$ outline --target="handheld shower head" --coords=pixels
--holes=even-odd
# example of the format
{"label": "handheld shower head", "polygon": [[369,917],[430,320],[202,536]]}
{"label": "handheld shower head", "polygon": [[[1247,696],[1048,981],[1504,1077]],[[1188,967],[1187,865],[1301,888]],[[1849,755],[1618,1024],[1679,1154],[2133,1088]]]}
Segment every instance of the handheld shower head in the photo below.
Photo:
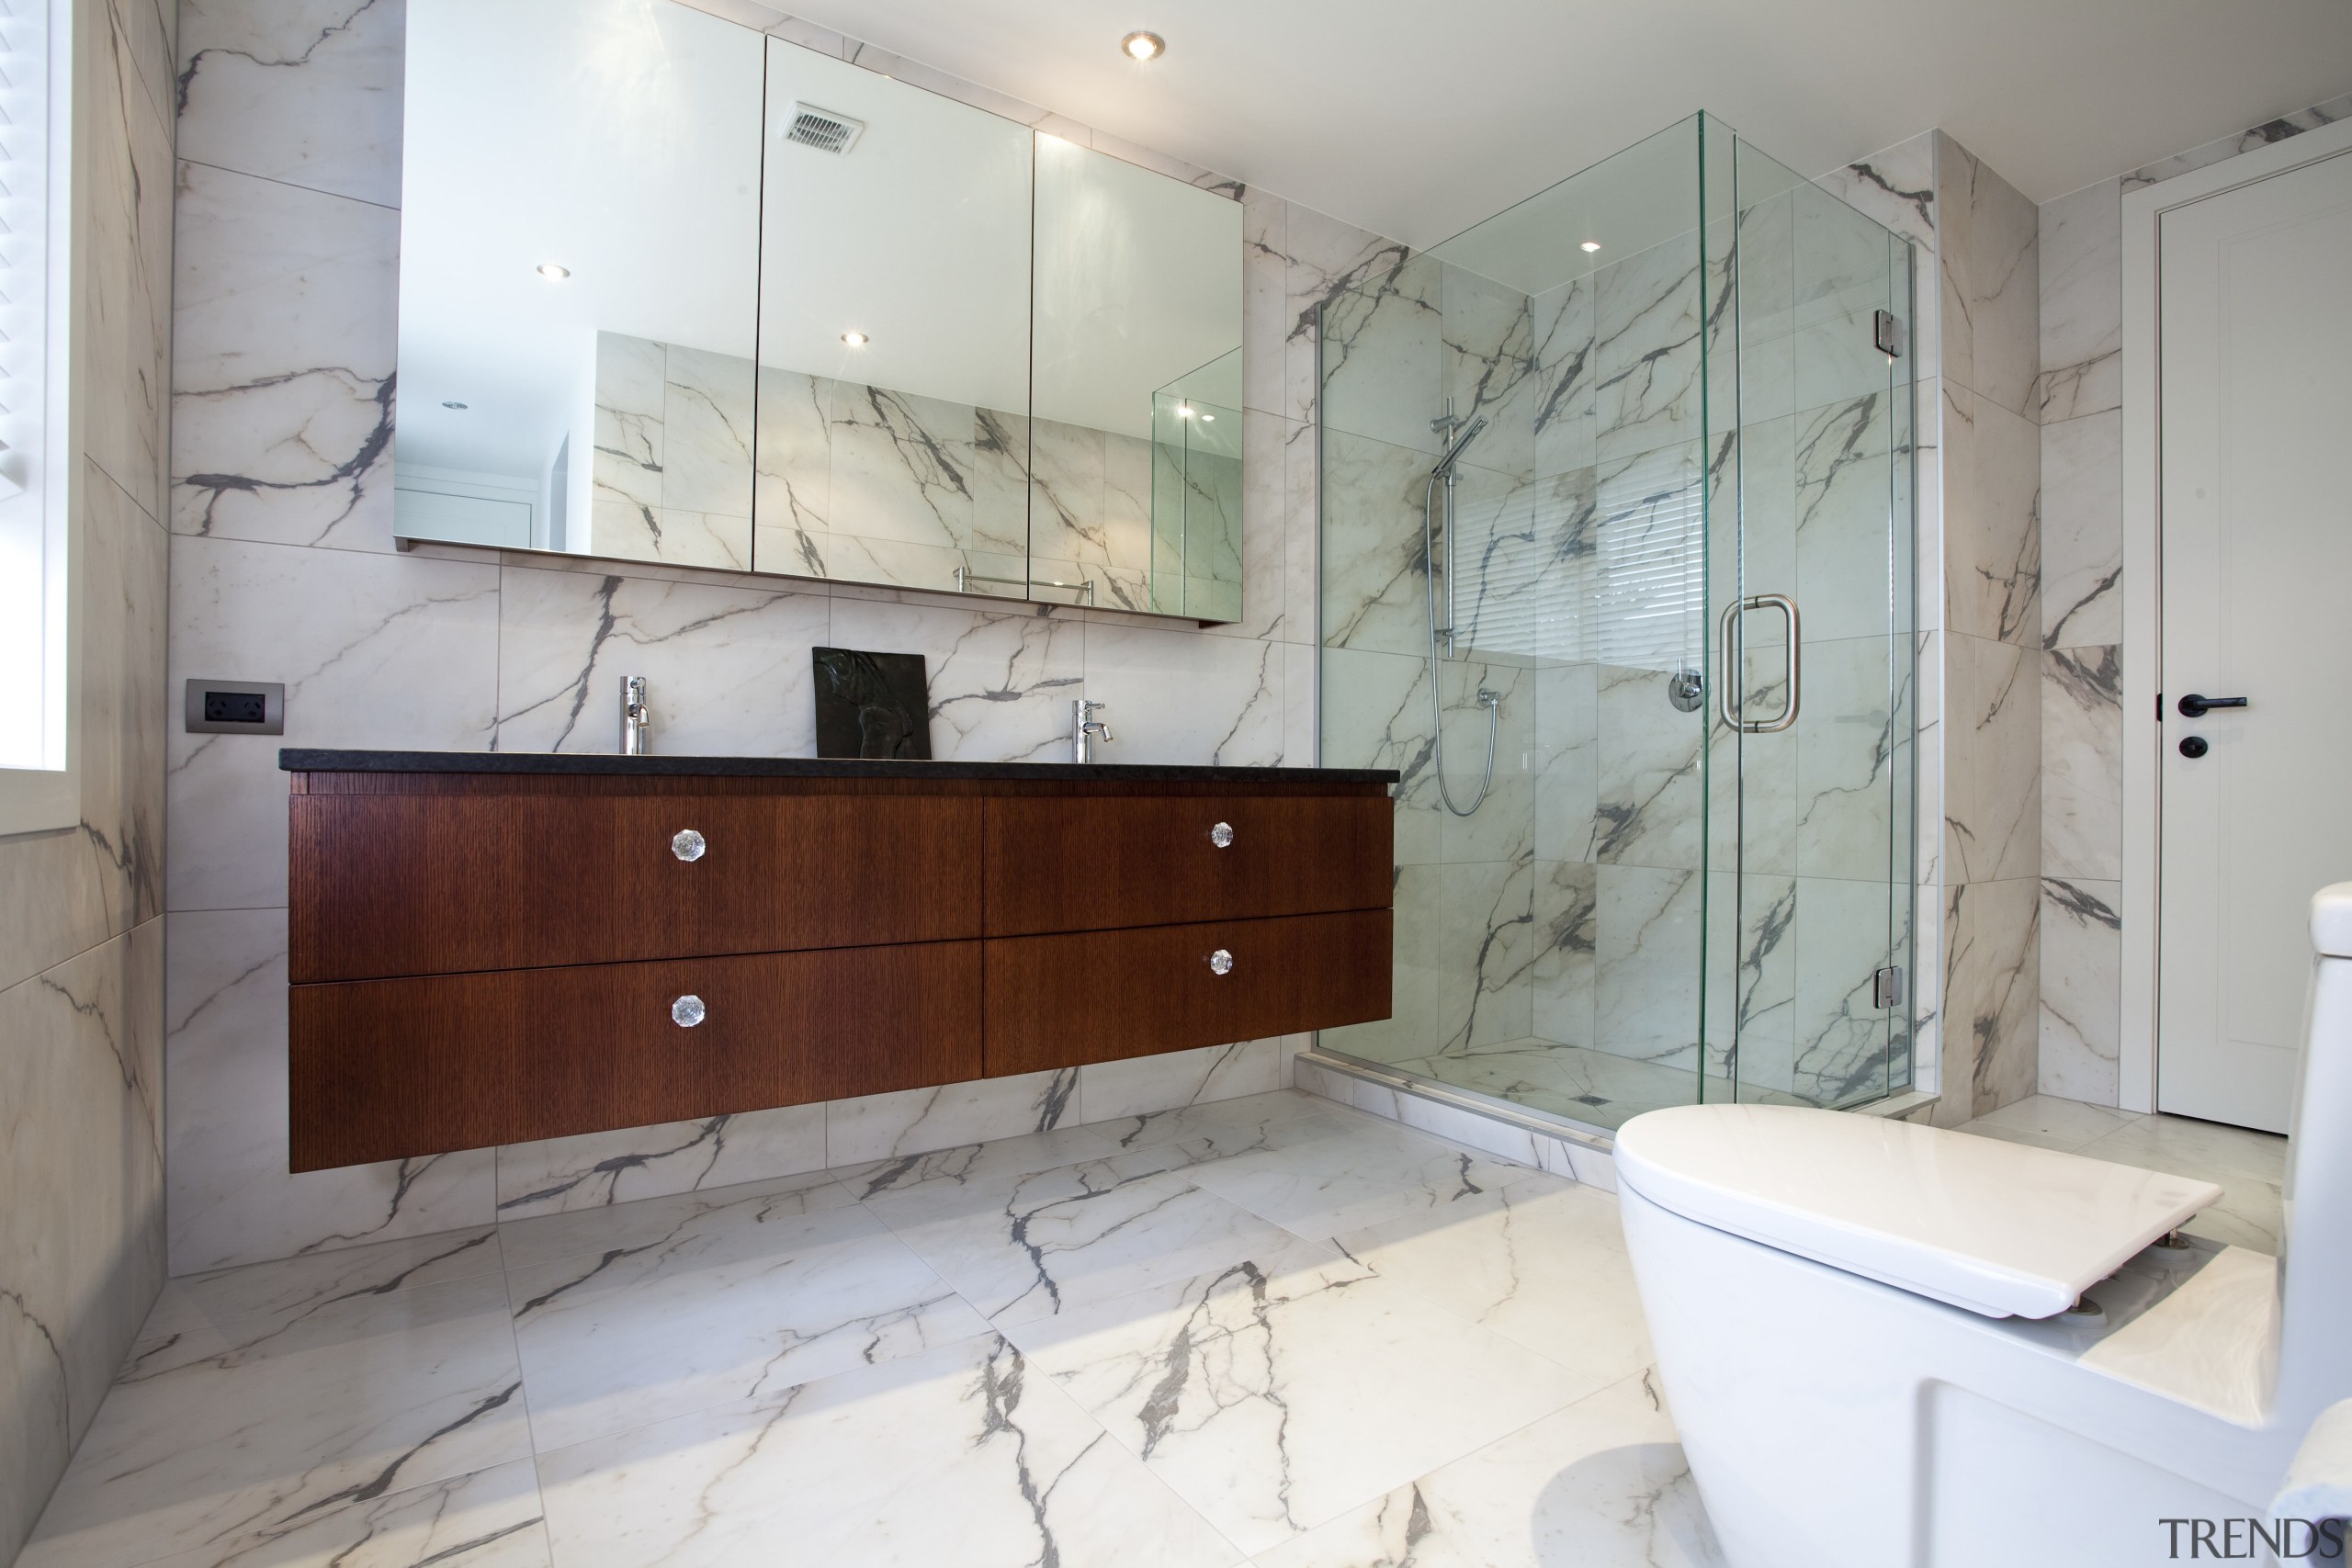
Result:
{"label": "handheld shower head", "polygon": [[1450,443],[1435,466],[1434,474],[1441,476],[1450,476],[1453,467],[1463,452],[1488,424],[1487,416],[1480,416],[1471,421]]}

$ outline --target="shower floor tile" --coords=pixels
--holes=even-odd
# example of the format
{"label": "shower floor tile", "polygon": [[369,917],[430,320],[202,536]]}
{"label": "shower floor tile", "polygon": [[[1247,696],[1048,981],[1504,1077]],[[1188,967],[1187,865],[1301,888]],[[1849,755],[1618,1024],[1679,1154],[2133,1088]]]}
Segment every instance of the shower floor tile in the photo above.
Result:
{"label": "shower floor tile", "polygon": [[[888,1163],[662,1198],[172,1280],[22,1560],[30,1567],[208,1568],[266,1562],[274,1568],[598,1568],[807,1561],[832,1568],[1276,1564],[1305,1568],[1381,1561],[1485,1565],[1718,1563],[1657,1387],[1611,1195],[1288,1090]],[[1578,1092],[1628,1088],[1599,1063]]]}

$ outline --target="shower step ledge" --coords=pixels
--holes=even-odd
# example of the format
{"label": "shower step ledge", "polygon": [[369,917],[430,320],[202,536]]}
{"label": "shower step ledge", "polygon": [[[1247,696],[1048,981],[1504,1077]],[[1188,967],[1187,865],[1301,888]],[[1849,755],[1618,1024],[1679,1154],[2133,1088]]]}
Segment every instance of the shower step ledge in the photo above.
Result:
{"label": "shower step ledge", "polygon": [[1490,1156],[1615,1191],[1613,1141],[1606,1133],[1565,1125],[1555,1120],[1510,1109],[1466,1092],[1311,1049],[1294,1058],[1294,1087],[1476,1149]]}
{"label": "shower step ledge", "polygon": [[[1316,1048],[1300,1054],[1293,1063],[1295,1088],[1480,1150],[1497,1157],[1614,1190],[1613,1139],[1604,1132],[1568,1125],[1542,1115],[1520,1111],[1445,1085],[1333,1055]],[[1923,1119],[1940,1100],[1935,1092],[1910,1090],[1851,1109],[1849,1113],[1903,1120]]]}

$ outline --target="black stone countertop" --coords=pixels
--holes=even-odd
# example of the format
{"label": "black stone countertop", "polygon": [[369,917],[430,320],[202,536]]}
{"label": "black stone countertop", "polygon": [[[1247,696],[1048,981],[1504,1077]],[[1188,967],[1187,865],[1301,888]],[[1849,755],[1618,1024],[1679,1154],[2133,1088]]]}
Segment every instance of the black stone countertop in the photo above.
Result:
{"label": "black stone countertop", "polygon": [[1110,783],[1204,783],[1245,785],[1276,780],[1340,784],[1396,784],[1400,774],[1391,770],[1281,768],[1174,764],[1062,763],[650,755],[639,757],[597,753],[465,752],[286,748],[278,752],[279,768],[286,772],[493,773],[554,775],[735,776],[770,777],[1082,781]]}

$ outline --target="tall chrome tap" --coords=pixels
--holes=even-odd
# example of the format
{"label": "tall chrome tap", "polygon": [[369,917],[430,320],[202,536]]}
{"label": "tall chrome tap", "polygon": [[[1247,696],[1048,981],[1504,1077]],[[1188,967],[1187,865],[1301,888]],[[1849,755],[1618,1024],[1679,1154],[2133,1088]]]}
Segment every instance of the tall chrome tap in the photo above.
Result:
{"label": "tall chrome tap", "polygon": [[647,738],[651,727],[650,710],[647,701],[647,682],[644,676],[623,676],[621,682],[621,754],[628,756],[643,756],[648,754]]}
{"label": "tall chrome tap", "polygon": [[1073,762],[1084,764],[1092,761],[1092,749],[1097,738],[1102,742],[1110,742],[1114,739],[1107,725],[1092,716],[1105,708],[1104,703],[1080,698],[1073,701]]}

